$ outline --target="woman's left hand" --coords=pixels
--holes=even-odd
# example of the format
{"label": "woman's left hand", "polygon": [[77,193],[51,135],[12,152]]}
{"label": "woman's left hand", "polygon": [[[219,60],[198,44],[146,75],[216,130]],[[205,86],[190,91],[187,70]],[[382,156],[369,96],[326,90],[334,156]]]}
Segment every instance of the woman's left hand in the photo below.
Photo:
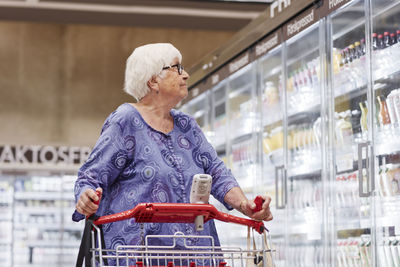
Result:
{"label": "woman's left hand", "polygon": [[253,200],[243,200],[240,205],[240,208],[242,212],[243,213],[249,217],[255,220],[263,221],[269,221],[273,219],[273,218],[272,214],[270,210],[270,206],[271,198],[267,196],[261,196],[264,201],[263,201],[261,210],[260,210],[256,212],[253,211],[256,206],[256,205]]}

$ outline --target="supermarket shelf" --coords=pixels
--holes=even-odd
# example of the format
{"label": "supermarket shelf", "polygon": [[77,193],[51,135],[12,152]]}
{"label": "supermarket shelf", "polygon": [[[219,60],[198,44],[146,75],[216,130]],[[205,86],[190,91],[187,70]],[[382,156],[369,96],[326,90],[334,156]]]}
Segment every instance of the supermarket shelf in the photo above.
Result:
{"label": "supermarket shelf", "polygon": [[313,121],[319,117],[320,115],[320,104],[316,104],[318,105],[311,105],[302,109],[299,109],[295,111],[297,112],[292,112],[288,115],[288,119],[287,120],[288,125],[295,124],[300,124],[304,122],[309,122]]}
{"label": "supermarket shelf", "polygon": [[[375,154],[378,155],[384,155],[393,154],[397,152],[400,152],[400,142],[393,143],[389,142],[387,143],[381,144],[377,144],[375,150]],[[393,140],[396,141],[398,140]]]}
{"label": "supermarket shelf", "polygon": [[36,241],[28,241],[24,244],[26,244],[26,247],[49,247],[53,248],[68,247],[79,247],[80,245],[80,241],[64,241],[62,244],[61,240],[53,240],[55,241],[47,240],[38,240]]}
{"label": "supermarket shelf", "polygon": [[17,229],[29,229],[29,230],[34,228],[42,230],[60,230],[61,228],[61,224],[58,222],[52,222],[34,223],[20,223],[16,222],[14,225],[14,228]]}
{"label": "supermarket shelf", "polygon": [[307,179],[320,178],[321,176],[321,166],[316,164],[314,165],[309,165],[305,164],[298,167],[292,168],[288,168],[288,172],[287,170],[288,176],[292,179],[300,180],[303,179]]}
{"label": "supermarket shelf", "polygon": [[61,215],[63,211],[63,208],[59,207],[52,207],[38,206],[40,207],[35,206],[31,206],[29,207],[15,207],[15,213],[34,214],[52,214]]}
{"label": "supermarket shelf", "polygon": [[320,114],[320,104],[315,104],[315,101],[313,105],[304,105],[301,107],[299,107],[294,110],[289,110],[288,115],[288,124],[290,124],[304,118],[304,117],[308,117],[309,118],[311,113],[312,114],[316,113]]}
{"label": "supermarket shelf", "polygon": [[[267,79],[273,76],[275,76],[282,73],[282,66],[280,65],[277,66],[271,69],[266,72],[265,71],[262,75],[263,82],[264,81],[269,80]],[[271,57],[268,57],[263,60],[264,61],[265,61],[269,59]]]}
{"label": "supermarket shelf", "polygon": [[74,196],[73,195],[69,195],[61,194],[61,192],[41,192],[37,191],[39,192],[16,192],[15,195],[15,199],[18,200],[74,200]]}
{"label": "supermarket shelf", "polygon": [[0,245],[11,245],[12,241],[11,243],[11,239],[2,239],[4,238],[0,239]]}
{"label": "supermarket shelf", "polygon": [[[242,87],[238,89],[234,89],[233,91],[228,94],[228,98],[231,99],[236,97],[242,94],[242,93],[246,93],[246,94],[246,95],[250,95],[248,93],[250,93],[251,96],[252,86],[250,82],[249,85],[245,86]],[[247,93],[245,92],[249,92]]]}

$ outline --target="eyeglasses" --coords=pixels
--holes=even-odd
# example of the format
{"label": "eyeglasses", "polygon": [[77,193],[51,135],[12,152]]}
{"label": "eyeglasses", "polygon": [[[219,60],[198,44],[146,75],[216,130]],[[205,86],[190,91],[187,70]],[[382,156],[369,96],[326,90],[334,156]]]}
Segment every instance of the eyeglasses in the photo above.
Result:
{"label": "eyeglasses", "polygon": [[179,63],[174,65],[163,67],[162,69],[164,70],[169,69],[175,67],[177,68],[179,76],[180,75],[183,73],[184,67]]}

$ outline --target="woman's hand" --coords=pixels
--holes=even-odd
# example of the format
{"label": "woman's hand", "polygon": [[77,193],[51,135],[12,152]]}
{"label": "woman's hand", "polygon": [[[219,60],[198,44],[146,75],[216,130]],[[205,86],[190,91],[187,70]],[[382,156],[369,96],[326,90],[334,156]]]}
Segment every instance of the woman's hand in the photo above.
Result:
{"label": "woman's hand", "polygon": [[[96,213],[97,209],[98,209],[99,205],[94,203],[94,202],[98,202],[101,200],[102,192],[102,188],[98,187],[95,192],[93,189],[88,189],[82,193],[76,205],[76,210],[80,213],[86,216],[89,216],[95,213]],[[97,193],[98,191],[99,195],[98,197]]]}
{"label": "woman's hand", "polygon": [[262,207],[260,211],[254,212],[252,211],[255,209],[256,205],[253,200],[243,200],[240,204],[240,211],[247,216],[255,220],[260,220],[269,221],[273,219],[269,206],[271,201],[271,198],[267,196],[261,196],[264,201],[263,202]]}

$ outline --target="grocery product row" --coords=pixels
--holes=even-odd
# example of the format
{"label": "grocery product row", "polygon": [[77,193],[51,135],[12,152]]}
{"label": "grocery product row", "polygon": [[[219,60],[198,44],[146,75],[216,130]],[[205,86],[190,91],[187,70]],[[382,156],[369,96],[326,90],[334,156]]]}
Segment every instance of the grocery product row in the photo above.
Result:
{"label": "grocery product row", "polygon": [[[400,197],[399,190],[400,143],[398,139],[400,132],[400,62],[399,23],[400,5],[398,1],[374,1],[355,0],[351,1],[323,1],[320,6],[313,4],[268,34],[259,37],[258,41],[246,48],[242,47],[242,54],[223,56],[231,59],[193,83],[192,88],[199,88],[200,94],[191,96],[183,103],[182,110],[194,115],[198,109],[211,111],[202,114],[208,118],[197,122],[209,133],[210,141],[222,155],[248,196],[253,197],[258,194],[269,194],[273,199],[274,220],[267,223],[277,247],[277,266],[393,266],[383,259],[378,247],[386,237],[386,228],[391,228],[398,237]],[[203,99],[203,107],[190,105],[197,99]],[[228,68],[243,63],[239,68]],[[338,258],[326,257],[335,254]],[[227,54],[234,49],[227,49]]]}
{"label": "grocery product row", "polygon": [[79,223],[72,222],[71,216],[74,210],[73,188],[76,177],[68,175],[52,175],[45,173],[33,173],[21,175],[0,175],[0,182],[1,200],[0,209],[4,215],[0,221],[0,245],[3,249],[0,255],[0,266],[8,267],[13,266],[70,266],[74,264],[79,246],[82,232],[84,226],[83,222]]}

